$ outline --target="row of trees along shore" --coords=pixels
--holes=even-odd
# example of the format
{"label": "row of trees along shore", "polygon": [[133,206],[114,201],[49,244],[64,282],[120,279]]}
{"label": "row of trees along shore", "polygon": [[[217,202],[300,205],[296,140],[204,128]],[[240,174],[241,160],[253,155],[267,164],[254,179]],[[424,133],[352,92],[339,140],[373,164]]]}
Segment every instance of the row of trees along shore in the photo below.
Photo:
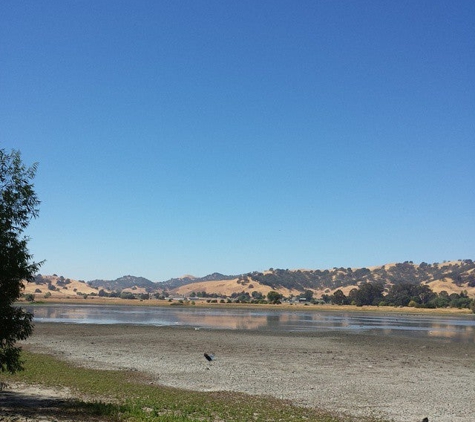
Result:
{"label": "row of trees along shore", "polygon": [[438,293],[431,290],[429,286],[425,285],[418,285],[410,283],[401,283],[390,287],[386,293],[384,284],[375,282],[377,283],[365,283],[353,289],[346,296],[340,288],[331,295],[323,295],[323,300],[338,305],[350,305],[363,306],[367,305],[380,306],[405,306],[423,308],[445,308],[449,307],[458,308],[471,308],[475,314],[475,300],[468,297],[467,291],[463,291],[459,294],[455,293],[450,294],[446,291],[442,291]]}

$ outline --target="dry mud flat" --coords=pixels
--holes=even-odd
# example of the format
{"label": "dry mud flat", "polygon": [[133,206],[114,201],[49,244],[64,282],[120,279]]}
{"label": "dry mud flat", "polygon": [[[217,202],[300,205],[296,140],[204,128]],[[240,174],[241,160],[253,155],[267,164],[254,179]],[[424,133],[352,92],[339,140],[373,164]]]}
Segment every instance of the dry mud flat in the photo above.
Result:
{"label": "dry mud flat", "polygon": [[[473,422],[475,418],[475,344],[451,343],[433,339],[399,338],[381,335],[349,334],[338,332],[309,334],[227,330],[196,330],[192,328],[108,325],[80,325],[41,323],[36,325],[35,332],[24,345],[32,351],[45,352],[84,366],[103,369],[118,369],[142,371],[152,376],[159,384],[188,389],[206,391],[229,390],[288,399],[301,405],[323,408],[355,415],[369,415],[380,416],[397,422],[420,421],[427,416],[430,422]],[[215,360],[209,363],[204,357],[205,352],[215,353]]]}

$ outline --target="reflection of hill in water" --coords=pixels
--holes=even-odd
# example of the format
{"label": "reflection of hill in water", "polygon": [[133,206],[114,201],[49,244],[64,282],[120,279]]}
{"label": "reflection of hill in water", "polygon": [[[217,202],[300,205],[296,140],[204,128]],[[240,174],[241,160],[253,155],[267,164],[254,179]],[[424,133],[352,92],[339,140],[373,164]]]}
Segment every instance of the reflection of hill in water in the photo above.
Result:
{"label": "reflection of hill in water", "polygon": [[475,328],[472,326],[467,326],[459,325],[455,327],[452,325],[445,323],[446,324],[441,324],[433,323],[427,333],[429,337],[443,338],[451,340],[456,339],[462,340],[466,338],[468,339],[475,336]]}
{"label": "reflection of hill in water", "polygon": [[28,309],[31,312],[37,317],[48,320],[66,320],[83,320],[87,323],[90,319],[93,323],[96,320],[101,320],[104,316],[104,312],[102,307],[90,306],[80,306],[82,305],[74,306],[52,305],[38,306]]}
{"label": "reflection of hill in water", "polygon": [[428,337],[450,341],[475,343],[475,322],[474,318],[406,315],[389,316],[372,313],[358,313],[275,311],[224,310],[210,309],[206,310],[139,307],[71,305],[36,305],[26,309],[35,313],[35,322],[62,322],[92,324],[132,324],[156,326],[182,326],[201,327],[209,329],[254,330],[280,332],[300,332],[304,333],[329,332],[339,330],[356,333],[371,333],[381,335],[412,337]]}
{"label": "reflection of hill in water", "polygon": [[214,313],[212,314],[200,314],[197,320],[197,315],[187,314],[179,315],[180,322],[184,325],[202,326],[219,329],[232,329],[253,330],[278,328],[284,326],[292,325],[298,323],[299,319],[297,315],[285,313],[279,314],[260,314],[238,315],[219,315]]}
{"label": "reflection of hill in water", "polygon": [[239,317],[237,320],[235,316],[201,315],[198,321],[193,315],[180,315],[179,318],[183,325],[195,325],[223,329],[246,329],[255,330],[267,326],[267,319],[263,316],[255,316]]}

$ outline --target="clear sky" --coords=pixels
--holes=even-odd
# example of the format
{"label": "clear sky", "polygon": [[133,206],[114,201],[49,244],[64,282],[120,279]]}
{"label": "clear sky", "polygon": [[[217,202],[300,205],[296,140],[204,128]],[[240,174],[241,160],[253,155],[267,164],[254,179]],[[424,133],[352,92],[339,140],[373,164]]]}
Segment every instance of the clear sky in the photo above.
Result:
{"label": "clear sky", "polygon": [[245,1],[68,0],[46,1],[1,0],[0,5],[0,148],[20,150],[25,163],[40,162],[35,184],[41,202],[40,217],[29,226],[30,249],[36,260],[47,259],[40,273],[86,280],[98,278],[112,279],[129,274],[160,281],[186,274],[201,276],[214,272],[233,274],[277,268],[303,268],[362,267],[409,260],[418,263],[475,257],[475,1],[357,0]]}

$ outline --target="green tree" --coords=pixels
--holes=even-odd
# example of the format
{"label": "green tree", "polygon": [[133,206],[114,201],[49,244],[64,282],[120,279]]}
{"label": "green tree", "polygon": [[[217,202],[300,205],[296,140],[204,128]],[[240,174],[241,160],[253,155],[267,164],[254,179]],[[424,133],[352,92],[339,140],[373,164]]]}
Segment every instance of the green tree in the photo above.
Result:
{"label": "green tree", "polygon": [[26,339],[32,332],[32,314],[21,308],[12,306],[20,296],[25,282],[33,281],[41,263],[32,262],[33,256],[29,253],[27,245],[29,238],[23,234],[32,218],[38,217],[40,203],[34,190],[34,186],[31,182],[36,173],[37,163],[27,168],[22,162],[20,152],[16,151],[7,154],[4,149],[0,149],[0,372],[8,372],[13,373],[22,369],[22,362],[20,356],[21,348],[15,345],[17,341]]}
{"label": "green tree", "polygon": [[268,292],[267,297],[270,303],[276,304],[280,303],[280,299],[282,298],[282,295],[276,291],[273,290]]}
{"label": "green tree", "polygon": [[256,291],[252,291],[251,295],[253,299],[260,300],[264,298],[263,294],[260,292]]}
{"label": "green tree", "polygon": [[305,291],[303,295],[308,302],[309,300],[309,302],[313,300],[314,292],[311,290],[305,290]]}
{"label": "green tree", "polygon": [[331,297],[331,302],[334,304],[338,305],[342,305],[347,304],[347,298],[346,296],[341,289],[337,289]]}
{"label": "green tree", "polygon": [[356,306],[373,305],[378,305],[382,301],[383,297],[384,285],[381,283],[375,282],[373,283],[365,283],[360,285],[358,289],[355,293],[354,299]]}
{"label": "green tree", "polygon": [[136,297],[132,292],[122,291],[120,294],[120,298],[122,299],[126,299],[131,300],[136,299]]}
{"label": "green tree", "polygon": [[412,283],[402,282],[404,283],[395,284],[391,286],[385,299],[388,304],[394,306],[408,306],[414,296],[416,296],[415,288],[416,286]]}

